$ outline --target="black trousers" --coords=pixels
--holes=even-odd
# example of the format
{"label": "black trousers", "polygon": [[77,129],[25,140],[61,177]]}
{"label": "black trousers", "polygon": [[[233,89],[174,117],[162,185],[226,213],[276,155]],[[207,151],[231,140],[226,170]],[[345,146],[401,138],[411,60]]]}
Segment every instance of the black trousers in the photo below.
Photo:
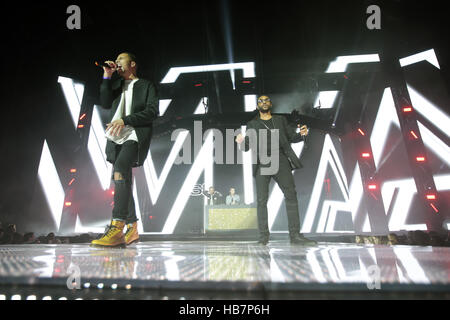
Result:
{"label": "black trousers", "polygon": [[272,178],[274,179],[284,194],[288,221],[288,228],[290,236],[294,236],[300,232],[300,223],[298,206],[297,195],[291,167],[288,159],[285,155],[280,153],[279,166],[278,172],[274,175],[261,175],[260,168],[258,168],[255,179],[256,179],[257,203],[257,210],[258,226],[261,237],[269,237],[268,216],[268,212],[267,205],[269,193],[269,185]]}
{"label": "black trousers", "polygon": [[135,141],[127,141],[121,145],[116,145],[116,159],[114,163],[114,173],[121,173],[123,180],[114,180],[115,185],[114,202],[114,206],[112,212],[112,217],[113,219],[125,221],[127,224],[132,223],[138,220],[136,216],[135,207],[132,191],[132,168],[138,157],[138,143]]}

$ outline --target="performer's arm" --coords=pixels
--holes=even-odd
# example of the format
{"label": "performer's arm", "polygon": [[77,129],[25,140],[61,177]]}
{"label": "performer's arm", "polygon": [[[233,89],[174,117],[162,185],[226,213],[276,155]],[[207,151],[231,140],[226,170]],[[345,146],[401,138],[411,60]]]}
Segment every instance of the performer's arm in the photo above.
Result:
{"label": "performer's arm", "polygon": [[133,127],[145,126],[151,124],[152,121],[157,117],[159,113],[158,109],[159,101],[156,89],[154,85],[150,84],[147,92],[145,109],[139,112],[133,113],[123,118],[124,125],[129,125]]}
{"label": "performer's arm", "polygon": [[113,99],[112,81],[111,78],[116,69],[116,66],[114,62],[110,61],[108,61],[104,62],[108,64],[112,67],[109,68],[105,67],[102,68],[104,69],[103,80],[100,87],[100,105],[104,108],[109,109],[112,107]]}
{"label": "performer's arm", "polygon": [[300,132],[296,132],[296,128],[289,125],[285,117],[282,117],[283,126],[285,129],[286,135],[287,133],[288,141],[291,143],[296,143],[300,142],[304,140],[304,136],[308,134],[308,129],[303,125]]}

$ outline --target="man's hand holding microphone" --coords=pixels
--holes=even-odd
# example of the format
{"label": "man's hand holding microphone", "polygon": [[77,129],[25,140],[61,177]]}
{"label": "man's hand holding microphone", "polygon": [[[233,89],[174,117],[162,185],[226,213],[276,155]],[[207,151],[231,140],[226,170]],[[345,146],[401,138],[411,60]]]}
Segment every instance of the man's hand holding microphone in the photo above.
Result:
{"label": "man's hand holding microphone", "polygon": [[[118,136],[122,130],[125,126],[124,121],[121,119],[117,119],[107,124],[106,132],[110,131],[110,135],[114,136]],[[105,62],[101,64],[104,70],[103,79],[111,79],[113,73],[122,68],[112,61],[105,61]],[[98,63],[95,64],[99,65]]]}

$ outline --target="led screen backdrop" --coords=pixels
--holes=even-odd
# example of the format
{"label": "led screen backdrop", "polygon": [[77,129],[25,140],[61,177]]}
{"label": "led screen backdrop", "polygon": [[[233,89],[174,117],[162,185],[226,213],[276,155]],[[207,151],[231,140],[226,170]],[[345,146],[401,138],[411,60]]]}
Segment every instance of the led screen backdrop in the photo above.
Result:
{"label": "led screen backdrop", "polygon": [[[358,68],[365,67],[365,81],[356,83],[357,90],[340,82],[328,87],[322,83],[307,92],[291,90],[268,92],[274,102],[274,112],[290,116],[293,110],[300,110],[300,119],[315,119],[326,113],[329,126],[310,126],[311,130],[306,145],[302,142],[293,145],[295,152],[300,155],[305,169],[294,171],[303,233],[334,234],[377,233],[370,221],[363,183],[358,158],[365,151],[354,148],[354,137],[360,132],[370,138],[371,154],[376,167],[376,189],[381,192],[382,209],[389,231],[408,230],[426,230],[427,214],[418,200],[417,189],[410,169],[391,90],[377,68],[380,60],[377,53],[335,57],[323,74],[351,75],[352,69],[358,76]],[[186,90],[181,86],[160,96],[160,118],[155,124],[155,133],[145,165],[134,170],[135,178],[133,188],[140,233],[161,234],[201,234],[203,230],[203,207],[206,201],[200,192],[212,185],[225,196],[233,186],[246,204],[254,204],[256,197],[252,175],[250,153],[243,153],[235,146],[233,134],[253,116],[256,104],[256,90],[236,88],[244,83],[257,82],[254,62],[170,68],[160,85],[174,85],[189,80],[196,93]],[[63,107],[69,120],[67,124],[67,136],[80,146],[67,153],[61,143],[49,143],[46,138],[43,144],[33,205],[43,217],[42,230],[58,230],[62,234],[85,232],[102,232],[111,215],[114,188],[111,179],[111,164],[106,162],[104,151],[106,140],[103,134],[108,113],[84,98],[84,85],[75,79],[60,76],[57,83],[66,103]],[[434,50],[430,49],[400,60],[405,76],[412,105],[417,114],[419,133],[427,150],[426,161],[430,165],[441,202],[448,206],[450,183],[449,115],[444,111],[448,101],[447,93],[441,83],[439,65]],[[287,221],[282,191],[272,182],[269,200],[269,225],[272,232],[287,233]],[[202,90],[204,74],[215,72],[232,93],[221,101],[208,101],[208,94]],[[213,158],[218,155],[216,133],[222,133],[223,165]],[[191,152],[192,164],[177,163],[187,149]],[[226,145],[232,146],[233,154],[225,154]],[[202,144],[194,143],[199,136],[203,137]],[[445,225],[448,213],[441,211]],[[342,130],[332,130],[340,126]]]}

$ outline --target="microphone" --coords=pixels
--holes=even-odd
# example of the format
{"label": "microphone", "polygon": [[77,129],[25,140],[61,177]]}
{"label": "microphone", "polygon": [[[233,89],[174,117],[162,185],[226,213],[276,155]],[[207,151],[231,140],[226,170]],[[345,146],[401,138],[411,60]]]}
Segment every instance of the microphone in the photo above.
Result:
{"label": "microphone", "polygon": [[104,62],[100,62],[100,63],[96,61],[95,60],[95,65],[102,68],[103,67],[110,68],[114,68],[112,67],[106,63]]}

